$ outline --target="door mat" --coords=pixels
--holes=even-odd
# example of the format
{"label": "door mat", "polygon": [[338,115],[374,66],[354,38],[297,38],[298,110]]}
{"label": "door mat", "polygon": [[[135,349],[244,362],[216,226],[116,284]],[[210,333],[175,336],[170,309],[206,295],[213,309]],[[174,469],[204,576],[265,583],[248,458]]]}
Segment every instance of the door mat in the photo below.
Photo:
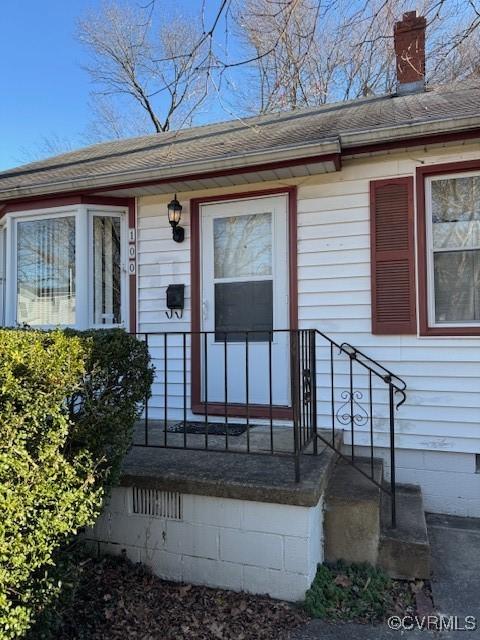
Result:
{"label": "door mat", "polygon": [[[224,423],[208,422],[208,435],[226,436],[226,429],[228,429],[228,436],[240,436],[245,432],[247,428],[246,424],[234,423],[228,423],[228,426]],[[205,422],[198,421],[188,421],[185,423],[183,421],[167,426],[167,432],[177,433],[198,434],[205,434],[207,431]]]}

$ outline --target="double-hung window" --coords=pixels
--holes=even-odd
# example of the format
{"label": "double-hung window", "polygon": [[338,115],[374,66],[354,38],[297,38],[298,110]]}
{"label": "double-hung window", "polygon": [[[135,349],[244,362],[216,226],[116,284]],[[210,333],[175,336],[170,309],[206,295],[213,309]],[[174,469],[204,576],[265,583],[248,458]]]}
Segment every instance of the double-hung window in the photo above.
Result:
{"label": "double-hung window", "polygon": [[480,327],[480,173],[460,174],[436,176],[427,178],[426,191],[427,270],[429,302],[429,327]]}
{"label": "double-hung window", "polygon": [[114,207],[93,208],[84,204],[71,209],[60,209],[11,214],[7,222],[5,233],[10,253],[5,265],[6,303],[5,324],[47,328],[59,326],[70,326],[78,328],[122,326],[125,322],[127,298],[125,259],[126,212]]}

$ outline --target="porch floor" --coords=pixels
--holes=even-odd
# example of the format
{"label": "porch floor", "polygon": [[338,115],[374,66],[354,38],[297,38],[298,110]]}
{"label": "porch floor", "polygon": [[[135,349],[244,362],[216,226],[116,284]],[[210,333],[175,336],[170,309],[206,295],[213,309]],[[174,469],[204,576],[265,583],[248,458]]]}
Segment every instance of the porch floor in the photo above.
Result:
{"label": "porch floor", "polygon": [[[295,483],[294,455],[261,454],[261,449],[246,455],[231,447],[231,451],[225,452],[225,436],[212,436],[212,451],[201,450],[204,445],[204,435],[186,434],[196,439],[200,438],[198,450],[191,450],[157,447],[132,447],[124,462],[121,480],[122,486],[136,486],[184,493],[303,506],[308,507],[315,506],[323,493],[337,456],[330,448],[318,443],[318,456],[301,454],[300,461],[301,481]],[[178,438],[178,446],[183,446],[183,434],[168,433],[169,445],[173,447],[174,440]],[[283,434],[274,433],[279,440],[286,438],[283,446],[287,447],[286,440],[292,437],[291,429],[279,429]],[[258,431],[258,447],[262,446],[263,439],[271,437],[268,429]],[[213,438],[219,438],[217,449],[213,445]],[[292,448],[285,448],[283,452],[288,453]],[[245,433],[235,439],[246,438]],[[271,450],[268,443],[265,450]],[[161,429],[163,436],[163,423]]]}
{"label": "porch floor", "polygon": [[[293,426],[275,425],[270,430],[270,425],[251,424],[249,430],[239,435],[228,434],[230,436],[208,434],[208,449],[225,451],[228,447],[228,451],[260,453],[272,452],[277,453],[292,453],[294,449],[294,443]],[[204,433],[190,433],[174,432],[167,430],[179,424],[179,421],[168,421],[166,433],[164,428],[165,420],[148,420],[148,435],[146,436],[144,421],[139,421],[136,426],[134,434],[134,445],[158,446],[172,448],[176,447],[202,450],[206,449],[206,437]],[[223,426],[224,422],[208,423]],[[230,424],[239,424],[232,418]],[[308,454],[312,452],[312,446],[307,449]]]}

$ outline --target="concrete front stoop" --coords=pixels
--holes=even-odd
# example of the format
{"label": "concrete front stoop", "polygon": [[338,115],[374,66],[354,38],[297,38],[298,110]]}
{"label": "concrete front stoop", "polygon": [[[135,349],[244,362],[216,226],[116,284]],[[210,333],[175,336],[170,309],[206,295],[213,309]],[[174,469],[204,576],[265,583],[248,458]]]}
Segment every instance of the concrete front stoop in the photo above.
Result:
{"label": "concrete front stoop", "polygon": [[396,491],[397,525],[395,529],[391,529],[390,514],[390,498],[382,493],[381,519],[382,523],[382,532],[380,542],[378,564],[392,577],[400,579],[429,579],[431,571],[430,548],[421,489],[418,485],[405,485],[399,484]]}
{"label": "concrete front stoop", "polygon": [[[383,568],[392,578],[403,579],[428,579],[430,575],[430,548],[420,487],[410,485],[397,485],[396,495],[397,515],[397,525],[395,529],[391,528],[390,497],[345,460],[339,460],[330,478],[325,497],[324,531],[325,535],[325,559],[329,562],[343,560],[348,563],[360,563],[365,562]],[[378,484],[384,484],[382,460],[374,460],[374,477]],[[370,473],[370,461],[360,461],[356,463],[366,472]]]}
{"label": "concrete front stoop", "polygon": [[[338,457],[334,451],[318,442],[318,455],[304,454],[300,462],[300,482],[295,481],[295,461],[293,455],[249,455],[233,452],[135,447],[128,454],[123,465],[120,486],[115,488],[98,521],[85,535],[88,544],[99,553],[122,554],[132,561],[143,563],[162,579],[259,594],[296,602],[303,599],[315,576],[318,565],[323,562],[323,515],[324,493]],[[276,441],[292,447],[291,429],[275,432]],[[252,439],[259,449],[265,443],[265,430],[252,431]],[[334,444],[341,448],[341,433]],[[240,448],[241,443],[238,438],[235,446]]]}

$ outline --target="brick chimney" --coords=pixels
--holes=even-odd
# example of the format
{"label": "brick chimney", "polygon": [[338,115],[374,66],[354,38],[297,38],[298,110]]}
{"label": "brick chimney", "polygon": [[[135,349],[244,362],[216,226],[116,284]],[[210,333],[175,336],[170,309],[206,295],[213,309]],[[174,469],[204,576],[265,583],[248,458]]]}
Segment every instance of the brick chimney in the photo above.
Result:
{"label": "brick chimney", "polygon": [[397,91],[399,95],[424,91],[425,87],[425,34],[427,21],[425,17],[418,15],[416,11],[411,11],[403,14],[402,20],[396,23],[394,29],[394,44],[396,57]]}

